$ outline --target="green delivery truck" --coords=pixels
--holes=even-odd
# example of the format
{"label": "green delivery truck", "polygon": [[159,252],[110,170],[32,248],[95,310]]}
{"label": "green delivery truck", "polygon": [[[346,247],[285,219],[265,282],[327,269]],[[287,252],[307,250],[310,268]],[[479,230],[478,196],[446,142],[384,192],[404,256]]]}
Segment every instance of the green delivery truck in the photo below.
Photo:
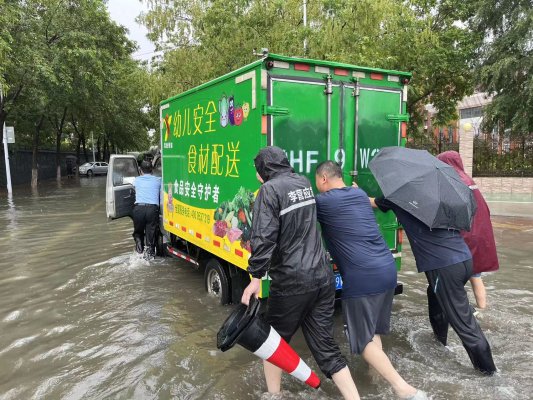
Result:
{"label": "green delivery truck", "polygon": [[[261,59],[209,82],[163,101],[160,105],[161,153],[154,160],[155,172],[162,175],[160,244],[169,255],[187,260],[196,267],[203,267],[207,291],[220,299],[221,303],[238,302],[249,279],[246,269],[250,255],[250,242],[254,200],[260,185],[256,178],[253,160],[261,147],[274,145],[283,149],[296,172],[306,175],[314,185],[314,172],[317,165],[328,158],[341,164],[346,184],[356,181],[371,197],[380,194],[377,184],[368,168],[368,163],[382,147],[405,145],[407,116],[406,105],[409,73],[324,61],[265,54]],[[113,155],[110,161],[107,192],[107,216],[113,219],[129,214],[134,198],[131,182],[137,171],[135,156]],[[402,236],[394,214],[375,211],[380,228],[400,268]],[[267,276],[263,281],[260,297],[268,296],[269,280]],[[337,273],[336,286],[340,289],[343,283]],[[312,194],[301,192],[294,195],[306,197]]]}

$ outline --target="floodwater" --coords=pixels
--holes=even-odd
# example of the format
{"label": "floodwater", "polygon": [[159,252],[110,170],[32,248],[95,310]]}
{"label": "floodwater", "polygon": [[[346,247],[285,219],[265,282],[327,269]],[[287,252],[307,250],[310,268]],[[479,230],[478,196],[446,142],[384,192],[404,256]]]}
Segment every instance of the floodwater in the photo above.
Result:
{"label": "floodwater", "polygon": [[[204,292],[203,275],[183,262],[171,259],[158,259],[149,264],[132,260],[131,220],[106,221],[104,202],[105,177],[43,184],[36,193],[17,187],[12,201],[0,194],[0,371],[0,399],[262,399],[267,399],[260,361],[239,346],[223,354],[216,349],[216,332],[232,308],[220,306]],[[449,348],[441,347],[433,338],[426,314],[425,276],[416,273],[411,253],[406,249],[400,279],[405,285],[404,294],[396,297],[393,310],[392,333],[384,339],[384,348],[401,374],[412,384],[427,391],[435,399],[529,399],[533,392],[533,218],[493,217],[501,265],[500,271],[485,278],[490,309],[481,314],[480,323],[491,344],[499,372],[493,377],[484,377],[474,371],[456,335],[451,331]],[[361,359],[348,354],[348,346],[343,336],[341,314],[336,312],[336,335],[345,354],[363,399],[394,399],[389,386],[374,374]],[[324,379],[321,390],[315,391],[288,376],[284,376],[282,399],[339,399],[333,383]],[[299,334],[292,344],[313,369],[317,368]]]}

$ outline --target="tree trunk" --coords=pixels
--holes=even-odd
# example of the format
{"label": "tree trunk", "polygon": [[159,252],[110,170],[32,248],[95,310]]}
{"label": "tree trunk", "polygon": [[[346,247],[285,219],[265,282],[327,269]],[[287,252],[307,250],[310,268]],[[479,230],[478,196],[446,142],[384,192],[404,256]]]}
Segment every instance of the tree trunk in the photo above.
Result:
{"label": "tree trunk", "polygon": [[80,158],[81,138],[81,136],[77,128],[77,124],[73,114],[71,114],[71,122],[75,132],[76,132],[77,136],[76,153],[76,169],[75,167],[76,173],[76,177],[78,177],[79,173],[79,168],[77,168],[81,165]]}
{"label": "tree trunk", "polygon": [[104,161],[103,157],[102,159],[101,148],[101,141],[102,137],[99,135],[97,139],[97,160],[100,161]]}
{"label": "tree trunk", "polygon": [[61,120],[57,122],[57,117],[55,122],[56,134],[56,170],[57,170],[56,174],[56,178],[59,182],[61,179],[61,160],[60,156],[61,150],[61,143],[63,128],[67,113],[67,107],[64,107],[63,114]]}
{"label": "tree trunk", "polygon": [[[78,141],[76,144],[76,162],[77,166],[80,166],[81,164],[80,160],[81,150],[81,139],[79,135],[78,136]],[[78,171],[77,167],[76,170],[77,171]],[[77,175],[77,172],[76,173]]]}
{"label": "tree trunk", "polygon": [[[7,112],[6,114],[1,108],[0,110],[0,129],[2,129],[2,128],[7,116]],[[2,139],[3,141],[3,138]]]}
{"label": "tree trunk", "polygon": [[83,149],[83,151],[86,163],[89,160],[87,152],[86,143],[86,139],[84,134],[82,132],[81,135],[81,141]]}
{"label": "tree trunk", "polygon": [[40,131],[43,125],[45,116],[41,115],[38,123],[35,124],[35,128],[33,136],[32,161],[32,172],[31,187],[36,190],[38,181],[38,155],[39,137]]}
{"label": "tree trunk", "polygon": [[108,142],[106,137],[104,135],[103,144],[103,161],[108,162],[109,162],[108,146]]}
{"label": "tree trunk", "polygon": [[56,137],[56,180],[59,181],[61,180],[61,174],[60,155],[60,154],[61,134],[57,134]]}

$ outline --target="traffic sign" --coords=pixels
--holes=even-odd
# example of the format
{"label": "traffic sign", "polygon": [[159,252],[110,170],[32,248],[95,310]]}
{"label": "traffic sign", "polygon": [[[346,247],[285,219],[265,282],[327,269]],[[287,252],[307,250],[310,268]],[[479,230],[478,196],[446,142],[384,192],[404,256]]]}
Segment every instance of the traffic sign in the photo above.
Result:
{"label": "traffic sign", "polygon": [[15,136],[14,127],[10,127],[8,126],[4,129],[6,129],[7,143],[15,143]]}

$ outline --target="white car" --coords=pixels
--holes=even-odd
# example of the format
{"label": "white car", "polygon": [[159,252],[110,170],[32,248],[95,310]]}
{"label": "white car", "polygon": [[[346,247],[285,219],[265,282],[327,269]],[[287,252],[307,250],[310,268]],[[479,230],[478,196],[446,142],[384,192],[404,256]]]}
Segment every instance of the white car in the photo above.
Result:
{"label": "white car", "polygon": [[82,175],[87,175],[88,177],[101,174],[102,175],[106,175],[108,170],[108,164],[104,162],[88,162],[86,163],[85,163],[79,167],[79,174]]}

